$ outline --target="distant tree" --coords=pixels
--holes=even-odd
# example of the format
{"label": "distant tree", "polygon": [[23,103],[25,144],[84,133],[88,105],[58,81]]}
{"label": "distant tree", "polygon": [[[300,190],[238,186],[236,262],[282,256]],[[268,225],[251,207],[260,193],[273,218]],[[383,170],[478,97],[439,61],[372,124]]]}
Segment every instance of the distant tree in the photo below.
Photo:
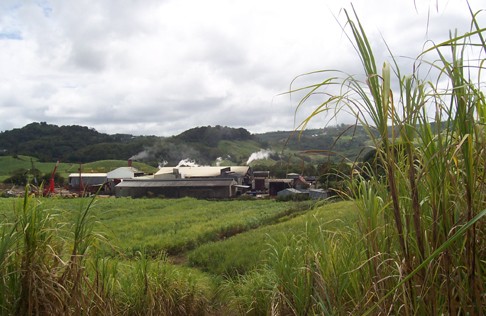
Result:
{"label": "distant tree", "polygon": [[3,183],[17,185],[25,185],[28,183],[29,177],[28,175],[29,171],[25,169],[18,169],[13,171],[9,177],[3,181]]}
{"label": "distant tree", "polygon": [[224,140],[250,140],[254,139],[250,132],[243,128],[239,128],[237,129],[218,125],[214,127],[208,126],[192,128],[174,137],[175,138],[187,142],[198,143],[203,144],[207,146],[214,147],[218,145],[219,141]]}
{"label": "distant tree", "polygon": [[41,161],[52,161],[61,160],[65,162],[82,162],[106,159],[126,159],[140,152],[147,146],[152,146],[158,138],[154,136],[137,136],[122,134],[110,135],[98,132],[91,128],[76,125],[59,127],[42,122],[28,124],[22,128],[0,133],[0,141],[2,154],[17,155],[25,155],[37,157]]}
{"label": "distant tree", "polygon": [[344,162],[336,163],[331,161],[327,161],[320,164],[317,169],[319,176],[318,180],[320,187],[321,187],[335,193],[340,192],[346,192],[347,190],[346,183],[351,175],[352,171],[352,167],[348,164]]}
{"label": "distant tree", "polygon": [[[60,174],[56,172],[54,175],[54,181],[56,185],[61,186],[65,184],[65,178],[61,176],[60,175]],[[51,176],[51,174],[47,173],[42,176],[41,181],[44,185],[45,188],[49,183]]]}

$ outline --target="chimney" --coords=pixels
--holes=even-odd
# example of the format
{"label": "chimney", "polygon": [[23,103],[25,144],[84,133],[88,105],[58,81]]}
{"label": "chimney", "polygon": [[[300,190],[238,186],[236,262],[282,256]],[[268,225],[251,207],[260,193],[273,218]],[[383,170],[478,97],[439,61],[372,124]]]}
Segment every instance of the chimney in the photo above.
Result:
{"label": "chimney", "polygon": [[130,158],[128,161],[128,167],[132,167],[132,161]]}

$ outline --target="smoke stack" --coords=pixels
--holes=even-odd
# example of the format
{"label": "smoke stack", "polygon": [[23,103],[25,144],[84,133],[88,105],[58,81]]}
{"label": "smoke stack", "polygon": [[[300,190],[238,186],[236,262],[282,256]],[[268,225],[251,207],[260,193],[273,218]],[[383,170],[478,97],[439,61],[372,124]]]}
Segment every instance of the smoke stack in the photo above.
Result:
{"label": "smoke stack", "polygon": [[128,167],[132,167],[132,161],[130,158],[128,161]]}

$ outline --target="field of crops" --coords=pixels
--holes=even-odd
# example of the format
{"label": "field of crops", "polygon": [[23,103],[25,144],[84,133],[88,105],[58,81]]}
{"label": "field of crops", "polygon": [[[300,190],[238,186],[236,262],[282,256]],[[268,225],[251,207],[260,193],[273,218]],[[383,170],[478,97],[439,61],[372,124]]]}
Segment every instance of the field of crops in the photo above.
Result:
{"label": "field of crops", "polygon": [[[118,254],[130,257],[140,251],[150,256],[156,256],[162,252],[172,255],[177,255],[206,243],[223,239],[239,233],[277,222],[284,217],[299,214],[308,210],[311,205],[307,202],[298,203],[278,202],[267,200],[244,201],[240,200],[230,201],[208,201],[189,198],[160,200],[156,199],[131,199],[127,198],[117,199],[97,199],[92,207],[98,219],[97,229],[102,232],[109,239],[112,246],[110,255]],[[67,210],[81,207],[88,201],[52,200],[45,200],[46,206],[52,204],[53,208],[61,208]]]}
{"label": "field of crops", "polygon": [[[140,251],[153,258],[163,252],[169,255],[178,255],[210,242],[225,240],[231,236],[287,220],[291,218],[308,212],[312,206],[312,202],[277,202],[273,200],[262,200],[246,201],[242,200],[226,201],[214,201],[198,200],[190,198],[161,200],[159,199],[97,198],[90,208],[95,224],[93,229],[107,240],[111,247],[102,249],[105,255],[126,257],[130,258]],[[45,210],[69,221],[74,215],[88,206],[90,199],[68,199],[48,198],[39,200]],[[19,199],[0,199],[1,218],[12,218],[12,211],[15,207],[20,208]]]}
{"label": "field of crops", "polygon": [[[318,232],[323,229],[336,230],[354,223],[356,215],[350,202],[343,202],[317,207],[311,202],[279,202],[272,200],[259,200],[207,201],[188,198],[180,199],[125,199],[103,198],[89,199],[33,198],[25,200],[10,198],[0,199],[0,213],[3,236],[7,234],[11,222],[21,222],[26,215],[25,201],[36,206],[30,210],[36,212],[28,219],[27,230],[45,228],[49,233],[49,246],[60,252],[59,256],[67,260],[71,247],[68,240],[76,238],[76,226],[81,217],[85,222],[84,231],[92,244],[86,248],[87,273],[95,275],[104,274],[105,280],[116,279],[117,286],[109,282],[111,294],[129,303],[131,308],[144,304],[143,285],[151,286],[153,291],[163,288],[171,293],[171,297],[180,300],[187,295],[194,295],[196,300],[186,303],[193,307],[203,304],[206,309],[224,308],[231,309],[228,299],[218,295],[222,280],[227,277],[237,277],[265,265],[270,249],[280,244],[284,246],[291,236],[312,231]],[[132,297],[137,297],[142,301],[134,302]],[[172,308],[170,303],[163,308]]]}

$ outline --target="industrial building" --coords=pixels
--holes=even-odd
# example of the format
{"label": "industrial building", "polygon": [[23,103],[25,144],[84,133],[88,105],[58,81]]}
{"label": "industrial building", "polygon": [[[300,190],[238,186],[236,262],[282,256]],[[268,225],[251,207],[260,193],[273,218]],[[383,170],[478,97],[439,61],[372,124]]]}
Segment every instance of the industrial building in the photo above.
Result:
{"label": "industrial building", "polygon": [[128,166],[124,167],[120,167],[111,171],[107,173],[107,183],[105,187],[106,194],[115,194],[115,186],[124,180],[132,179],[145,176],[144,172],[143,172],[132,166],[131,160],[128,161]]}
{"label": "industrial building", "polygon": [[230,178],[235,180],[238,185],[247,185],[251,188],[252,178],[252,169],[248,166],[228,166],[224,167],[218,166],[205,166],[199,167],[166,167],[160,168],[158,172],[154,175],[154,179],[163,179],[167,180],[174,179],[186,179],[209,178]]}
{"label": "industrial building", "polygon": [[207,167],[162,167],[150,180],[145,177],[126,179],[123,180],[115,186],[115,195],[118,197],[165,197],[170,198],[189,197],[211,199],[224,199],[234,197],[240,195],[251,188],[252,178],[252,171],[250,167],[246,166],[216,167],[211,166]]}
{"label": "industrial building", "polygon": [[155,179],[137,179],[125,180],[115,186],[115,195],[118,197],[132,197],[136,198],[145,197],[161,197],[172,198],[191,197],[205,199],[226,199],[236,196],[238,188],[235,180],[222,178],[201,178],[199,179],[175,179],[171,180]]}
{"label": "industrial building", "polygon": [[81,190],[87,187],[98,187],[106,183],[107,179],[107,173],[71,173],[68,177],[69,190]]}

